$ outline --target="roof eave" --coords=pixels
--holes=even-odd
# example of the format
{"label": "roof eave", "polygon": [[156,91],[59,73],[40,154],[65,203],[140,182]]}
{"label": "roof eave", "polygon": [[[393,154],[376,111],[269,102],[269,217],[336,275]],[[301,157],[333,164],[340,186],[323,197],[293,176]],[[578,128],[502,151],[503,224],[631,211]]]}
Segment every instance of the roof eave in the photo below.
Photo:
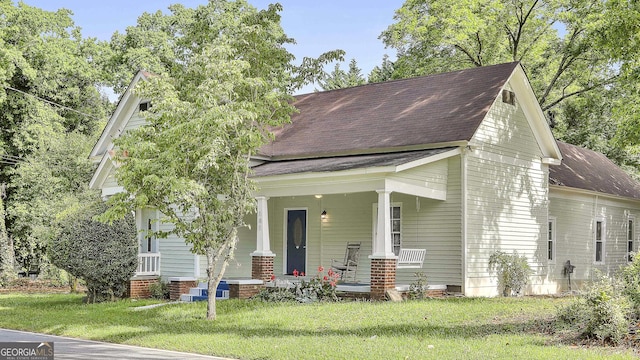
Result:
{"label": "roof eave", "polygon": [[147,79],[149,74],[144,71],[138,71],[119,100],[115,110],[109,119],[102,132],[98,140],[92,149],[89,158],[99,158],[102,154],[108,150],[109,144],[112,140],[110,135],[111,135],[115,125],[121,121],[120,117],[125,108],[129,105],[132,95],[133,97],[132,91],[135,85],[141,79]]}
{"label": "roof eave", "polygon": [[278,161],[284,161],[308,159],[314,159],[335,157],[359,155],[384,154],[399,152],[424,150],[435,149],[450,147],[456,147],[461,148],[465,147],[469,144],[469,140],[460,140],[456,141],[437,143],[414,145],[401,147],[385,148],[357,149],[357,150],[341,152],[330,152],[311,154],[288,155],[280,156],[269,156],[265,154],[260,154],[253,157],[253,159],[273,162]]}
{"label": "roof eave", "polygon": [[594,196],[604,197],[617,200],[627,201],[640,202],[640,198],[629,197],[601,192],[593,190],[589,190],[585,189],[566,186],[562,185],[550,184],[549,186],[550,190],[557,190],[585,195]]}

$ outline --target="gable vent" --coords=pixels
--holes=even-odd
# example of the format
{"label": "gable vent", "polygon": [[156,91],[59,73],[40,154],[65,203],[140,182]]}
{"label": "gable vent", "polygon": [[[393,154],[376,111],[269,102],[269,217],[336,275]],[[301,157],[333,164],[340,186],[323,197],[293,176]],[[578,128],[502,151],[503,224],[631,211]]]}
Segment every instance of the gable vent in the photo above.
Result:
{"label": "gable vent", "polygon": [[[146,111],[151,107],[150,102],[143,102],[139,104],[139,111]],[[504,95],[503,98],[504,100]]]}
{"label": "gable vent", "polygon": [[503,90],[502,93],[502,101],[505,103],[516,106],[515,105],[515,93],[511,91],[507,90]]}

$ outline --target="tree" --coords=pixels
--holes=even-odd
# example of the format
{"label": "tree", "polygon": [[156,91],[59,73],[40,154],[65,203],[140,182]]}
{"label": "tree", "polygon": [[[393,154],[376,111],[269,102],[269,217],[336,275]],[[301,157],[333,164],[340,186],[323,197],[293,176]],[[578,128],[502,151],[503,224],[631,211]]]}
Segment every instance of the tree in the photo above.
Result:
{"label": "tree", "polygon": [[13,247],[10,239],[6,231],[5,222],[5,213],[3,200],[4,196],[4,184],[0,184],[0,286],[4,286],[15,277]]}
{"label": "tree", "polygon": [[16,238],[16,259],[26,269],[39,269],[41,273],[46,273],[50,270],[46,258],[47,248],[50,242],[57,237],[60,230],[56,220],[62,213],[76,208],[96,196],[95,191],[88,191],[88,185],[93,173],[94,167],[87,157],[92,143],[91,137],[77,132],[63,134],[53,134],[51,138],[41,139],[41,146],[13,167],[10,175],[19,180],[12,183],[12,202],[7,208],[13,219],[12,228],[13,234]]}
{"label": "tree", "polygon": [[[116,174],[119,183],[126,191],[109,198],[110,208],[102,218],[109,221],[118,218],[136,208],[155,207],[165,216],[162,220],[174,226],[172,232],[184,238],[194,253],[207,256],[208,293],[214,294],[238,243],[237,232],[244,224],[244,216],[253,211],[255,204],[252,196],[254,185],[250,177],[250,160],[270,137],[269,128],[288,121],[293,110],[290,92],[312,77],[323,64],[341,56],[341,52],[328,53],[317,59],[304,59],[301,67],[295,68],[290,64],[294,57],[283,47],[293,41],[285,35],[280,25],[280,5],[270,5],[267,10],[258,11],[245,1],[212,1],[195,9],[173,6],[169,15],[154,15],[156,23],[172,23],[173,60],[158,66],[149,81],[140,83],[134,90],[141,98],[150,99],[153,105],[145,115],[147,124],[116,139],[118,168]],[[209,296],[206,319],[216,319],[215,296]],[[149,53],[144,49],[122,48],[125,53]],[[135,33],[134,29],[128,29],[126,33]]]}
{"label": "tree", "polygon": [[111,301],[121,297],[126,293],[128,282],[138,265],[138,246],[135,221],[131,213],[123,219],[115,220],[111,225],[96,221],[93,217],[106,211],[106,206],[99,196],[93,196],[88,203],[67,212],[59,220],[58,225],[61,229],[58,235],[53,239],[49,248],[49,256],[54,264],[76,277],[84,279],[87,287],[87,303]]}
{"label": "tree", "polygon": [[375,66],[369,74],[368,77],[368,83],[375,83],[387,81],[393,79],[394,67],[394,63],[388,59],[389,57],[386,53],[383,57],[382,64],[379,66]]}
{"label": "tree", "polygon": [[[23,213],[14,212],[19,206],[31,212],[31,205],[39,201],[42,194],[35,192],[17,194],[18,189],[25,188],[35,180],[24,176],[41,176],[36,172],[23,172],[16,168],[28,163],[34,153],[41,153],[48,150],[52,142],[64,139],[67,134],[75,132],[87,136],[91,135],[98,129],[98,124],[112,106],[99,90],[104,76],[103,66],[109,52],[107,44],[84,38],[72,21],[70,11],[63,9],[51,12],[8,0],[0,0],[0,83],[4,89],[0,93],[0,155],[0,184],[7,184],[7,197],[4,203],[7,210],[6,222],[7,236],[14,241],[18,262],[24,267],[30,265],[22,262],[27,258],[41,264],[46,241],[38,236],[36,227],[41,224],[31,224]],[[87,157],[85,153],[76,155]]]}
{"label": "tree", "polygon": [[[398,49],[394,77],[407,77],[520,60],[528,74],[541,107],[559,128],[555,131],[557,137],[571,142],[577,140],[573,134],[585,131],[595,134],[591,119],[606,112],[607,117],[600,118],[599,122],[607,122],[609,127],[617,127],[618,121],[611,116],[616,114],[615,108],[609,107],[605,112],[593,99],[599,98],[615,107],[614,88],[636,81],[628,75],[638,71],[638,33],[639,5],[635,2],[612,0],[604,1],[574,0],[522,0],[507,2],[496,0],[465,0],[452,7],[450,2],[439,0],[408,0],[395,14],[395,22],[382,33],[381,38],[387,46]],[[617,152],[613,139],[614,130],[600,135],[598,143],[605,146],[607,155]],[[618,154],[619,163],[630,160],[630,155]],[[581,128],[573,129],[572,124],[580,124]],[[577,144],[589,146],[589,142]]]}
{"label": "tree", "polygon": [[367,80],[362,76],[360,67],[358,68],[356,60],[352,59],[349,64],[349,70],[346,72],[340,68],[340,63],[336,64],[332,72],[324,75],[321,80],[318,81],[323,90],[331,90],[352,87],[364,84]]}

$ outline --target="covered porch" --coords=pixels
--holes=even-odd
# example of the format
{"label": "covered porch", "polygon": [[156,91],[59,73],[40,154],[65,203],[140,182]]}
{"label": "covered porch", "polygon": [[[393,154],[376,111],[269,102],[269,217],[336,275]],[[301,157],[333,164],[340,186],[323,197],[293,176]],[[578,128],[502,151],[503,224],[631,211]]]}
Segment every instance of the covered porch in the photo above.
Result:
{"label": "covered porch", "polygon": [[[379,155],[364,155],[335,158],[267,163],[255,168],[259,188],[256,220],[253,234],[254,246],[251,252],[251,278],[268,282],[273,279],[294,280],[294,271],[307,277],[315,276],[319,266],[329,269],[333,261],[344,259],[347,243],[360,243],[360,253],[355,277],[338,285],[338,291],[368,293],[372,299],[382,299],[389,289],[406,290],[415,279],[415,272],[423,272],[434,289],[458,288],[462,285],[461,269],[460,182],[459,178],[460,160],[458,147]],[[403,248],[426,249],[424,263],[414,267],[398,266],[398,255]],[[241,236],[241,243],[248,244],[247,236]],[[298,173],[301,169],[309,172]]]}

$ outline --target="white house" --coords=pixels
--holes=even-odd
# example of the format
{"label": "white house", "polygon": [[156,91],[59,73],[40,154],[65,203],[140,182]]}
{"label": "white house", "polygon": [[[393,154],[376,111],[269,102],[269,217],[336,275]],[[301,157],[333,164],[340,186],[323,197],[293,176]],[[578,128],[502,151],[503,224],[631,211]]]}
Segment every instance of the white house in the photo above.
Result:
{"label": "white house", "polygon": [[[255,195],[259,211],[247,219],[252,228],[242,229],[235,259],[225,273],[229,279],[254,279],[258,284],[274,275],[287,278],[296,270],[313,276],[319,266],[329,266],[332,259],[343,259],[348,241],[362,244],[355,280],[374,298],[382,298],[386,290],[413,282],[416,270],[426,273],[429,283],[471,296],[497,296],[497,278],[488,271],[488,257],[497,250],[525,255],[534,271],[527,294],[558,293],[569,286],[562,270],[567,259],[576,267],[571,279],[575,286],[592,278],[594,268],[611,274],[627,261],[629,250],[637,250],[635,220],[640,218],[640,185],[600,153],[555,141],[523,69],[519,63],[504,64],[297,96],[293,105],[299,110],[290,123],[274,131],[275,140],[263,148],[255,161],[254,176],[259,188]],[[90,185],[107,197],[122,190],[114,176],[115,169],[109,154],[113,138],[145,123],[137,112],[148,103],[129,92],[132,86],[149,75],[140,71],[122,98],[90,156],[100,163]],[[141,275],[160,275],[163,279],[190,280],[205,277],[205,258],[193,254],[180,238],[150,239],[140,232]],[[397,267],[397,256],[402,249],[426,249],[426,256],[419,269]],[[137,211],[138,228],[163,227],[160,214],[150,208]]]}

